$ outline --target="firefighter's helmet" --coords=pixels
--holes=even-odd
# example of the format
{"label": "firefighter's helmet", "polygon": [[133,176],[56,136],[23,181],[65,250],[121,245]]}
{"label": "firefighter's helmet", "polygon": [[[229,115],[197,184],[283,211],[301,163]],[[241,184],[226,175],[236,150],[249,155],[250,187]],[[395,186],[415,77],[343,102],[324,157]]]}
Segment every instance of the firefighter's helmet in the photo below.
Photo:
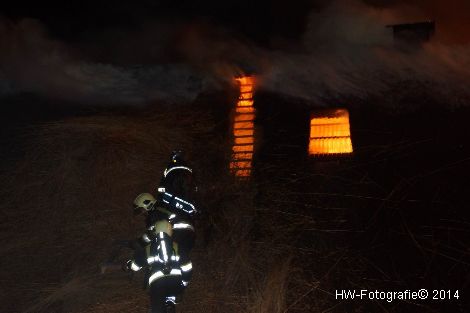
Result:
{"label": "firefighter's helmet", "polygon": [[147,212],[153,209],[154,205],[155,205],[156,201],[155,197],[152,194],[148,193],[141,193],[135,198],[134,203],[134,214],[138,214],[144,211]]}

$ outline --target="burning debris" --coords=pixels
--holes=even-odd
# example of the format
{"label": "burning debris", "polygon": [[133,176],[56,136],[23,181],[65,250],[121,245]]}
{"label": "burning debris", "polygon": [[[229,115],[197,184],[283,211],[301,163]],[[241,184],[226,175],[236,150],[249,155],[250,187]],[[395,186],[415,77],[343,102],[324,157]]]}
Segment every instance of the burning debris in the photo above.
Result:
{"label": "burning debris", "polygon": [[318,156],[336,154],[351,154],[353,151],[350,133],[349,116],[349,112],[345,109],[338,109],[334,110],[329,110],[311,114],[310,131],[309,154],[310,155]]}
{"label": "burning debris", "polygon": [[232,149],[232,159],[230,163],[230,169],[235,176],[240,177],[248,177],[251,175],[252,163],[254,148],[254,127],[255,109],[253,106],[254,100],[253,102],[254,77],[250,76],[245,76],[236,79],[240,87],[240,92],[238,101],[235,109],[235,113],[233,121],[233,129],[234,143]]}

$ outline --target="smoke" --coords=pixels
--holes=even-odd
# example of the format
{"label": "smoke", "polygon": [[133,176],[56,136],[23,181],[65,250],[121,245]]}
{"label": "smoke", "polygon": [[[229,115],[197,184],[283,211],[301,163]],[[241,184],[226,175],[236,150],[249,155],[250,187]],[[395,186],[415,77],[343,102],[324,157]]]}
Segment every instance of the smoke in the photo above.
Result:
{"label": "smoke", "polygon": [[91,103],[136,104],[159,100],[170,102],[191,102],[205,87],[205,75],[184,64],[160,65],[122,65],[94,62],[70,46],[49,37],[46,30],[39,21],[31,19],[24,19],[16,23],[5,20],[0,20],[0,95],[20,93],[34,93],[54,98],[71,101]]}
{"label": "smoke", "polygon": [[303,52],[289,54],[278,52],[270,53],[271,67],[265,74],[262,81],[264,88],[291,96],[308,99],[319,105],[324,104],[325,99],[352,97],[363,99],[378,96],[387,101],[387,99],[399,100],[409,94],[416,93],[445,100],[452,105],[461,105],[470,95],[467,87],[470,80],[470,45],[451,45],[435,40],[425,44],[420,48],[400,50],[394,43],[391,29],[384,27],[388,24],[421,21],[426,18],[426,13],[416,6],[398,5],[387,8],[366,5],[361,1],[336,1],[321,11],[312,13],[303,40]]}
{"label": "smoke", "polygon": [[228,31],[200,21],[194,22],[171,21],[151,22],[145,21],[136,29],[124,29],[103,30],[87,35],[80,41],[68,44],[51,38],[40,21],[32,19],[24,19],[15,23],[5,20],[0,20],[0,95],[28,92],[63,100],[96,104],[133,104],[148,103],[157,100],[172,103],[189,103],[204,91],[222,88],[233,81],[233,77],[261,61],[261,49],[252,44],[244,42]]}
{"label": "smoke", "polygon": [[[145,21],[136,29],[115,29],[86,35],[80,43],[68,44],[51,38],[42,24],[38,20],[25,19],[15,23],[0,19],[0,95],[29,92],[60,99],[90,103],[138,104],[156,101],[176,102],[191,102],[202,92],[223,86],[239,73],[255,71],[259,73],[260,88],[294,97],[303,98],[320,105],[333,98],[345,100],[349,97],[361,99],[379,98],[395,103],[413,93],[446,100],[450,105],[462,105],[470,96],[467,86],[470,81],[470,45],[463,40],[465,36],[458,36],[458,40],[448,34],[458,23],[451,16],[465,20],[470,13],[458,13],[455,4],[462,0],[449,0],[449,8],[445,9],[436,1],[369,0],[365,2],[357,0],[338,0],[327,4],[324,0],[310,15],[301,42],[281,51],[263,48],[224,29],[205,22],[151,22]],[[436,18],[437,32],[435,39],[418,49],[398,49],[394,43],[391,29],[384,27],[389,24],[427,20]],[[463,34],[466,23],[455,34]]]}

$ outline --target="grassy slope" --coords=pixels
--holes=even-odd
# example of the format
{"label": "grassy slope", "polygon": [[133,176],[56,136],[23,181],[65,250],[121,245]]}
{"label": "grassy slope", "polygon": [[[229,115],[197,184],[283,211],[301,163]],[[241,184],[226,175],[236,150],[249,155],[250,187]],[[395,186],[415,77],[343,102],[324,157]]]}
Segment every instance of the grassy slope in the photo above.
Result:
{"label": "grassy slope", "polygon": [[[182,312],[303,312],[440,312],[443,306],[430,303],[397,303],[336,301],[333,295],[335,289],[400,289],[424,286],[437,287],[444,282],[450,282],[445,287],[465,287],[468,255],[461,248],[452,252],[451,238],[458,238],[465,247],[467,240],[461,233],[468,229],[466,217],[457,212],[437,216],[437,220],[426,219],[420,224],[411,223],[425,205],[436,211],[457,204],[443,195],[426,202],[415,202],[408,192],[417,185],[423,185],[425,193],[435,189],[426,185],[424,177],[410,185],[406,178],[393,176],[399,169],[386,169],[393,164],[412,159],[419,144],[412,141],[367,148],[360,149],[355,160],[330,163],[312,162],[257,164],[257,182],[236,183],[226,173],[228,144],[220,131],[226,129],[224,123],[205,109],[179,109],[126,114],[99,115],[59,120],[32,128],[25,154],[1,180],[3,218],[0,233],[3,244],[0,254],[1,280],[8,289],[1,302],[5,312],[145,312],[148,300],[137,275],[131,283],[123,273],[100,275],[97,267],[110,253],[112,240],[135,237],[142,231],[142,220],[131,220],[130,205],[136,194],[154,189],[167,162],[168,152],[175,147],[185,147],[199,175],[204,215],[198,226],[199,238],[193,255],[195,276],[180,308]],[[437,228],[439,217],[462,218],[458,228],[445,223],[448,242]],[[389,181],[383,182],[374,179],[374,171],[386,175]],[[452,307],[454,312],[465,312],[463,300]],[[461,171],[467,168],[463,163],[454,170]],[[418,270],[405,271],[402,264]],[[408,251],[413,258],[403,262]],[[450,253],[454,261],[441,256]],[[423,225],[432,229],[423,231]]]}

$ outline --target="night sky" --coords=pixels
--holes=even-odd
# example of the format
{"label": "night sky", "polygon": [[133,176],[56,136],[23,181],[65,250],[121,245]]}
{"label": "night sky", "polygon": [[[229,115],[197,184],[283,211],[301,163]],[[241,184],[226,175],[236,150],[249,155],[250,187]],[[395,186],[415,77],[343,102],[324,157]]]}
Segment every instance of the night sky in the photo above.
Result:
{"label": "night sky", "polygon": [[[262,0],[253,2],[237,1],[215,1],[211,0],[193,1],[186,0],[176,1],[143,0],[113,2],[104,0],[92,1],[55,1],[49,0],[37,2],[33,5],[28,1],[21,0],[2,4],[0,10],[6,18],[14,21],[24,18],[34,18],[40,20],[55,37],[70,41],[84,40],[95,32],[110,29],[132,30],[140,27],[147,22],[156,20],[168,22],[205,23],[230,30],[261,44],[268,44],[273,37],[279,37],[297,40],[304,30],[310,12],[318,11],[336,1],[326,0],[316,0],[274,1]],[[465,43],[470,37],[467,30],[470,25],[470,2],[463,0],[453,0],[449,1],[435,0],[431,1],[419,0],[408,1],[400,0],[363,0],[366,4],[379,8],[399,8],[407,18],[424,18],[435,19],[440,24],[441,34],[445,34],[446,41]]]}
{"label": "night sky", "polygon": [[144,23],[157,20],[165,22],[206,23],[234,31],[262,43],[273,35],[295,38],[302,33],[309,11],[322,6],[319,1],[298,0],[291,2],[289,6],[285,6],[285,2],[277,0],[273,1],[263,0],[254,2],[232,1],[213,1],[209,0],[195,1],[155,1],[149,0],[112,2],[103,0],[93,1],[69,1],[59,2],[48,0],[32,5],[27,1],[18,1],[2,6],[3,15],[8,18],[16,20],[27,17],[38,19],[46,25],[48,29],[54,36],[68,41],[81,40],[95,32],[110,29],[132,30],[141,27]]}

